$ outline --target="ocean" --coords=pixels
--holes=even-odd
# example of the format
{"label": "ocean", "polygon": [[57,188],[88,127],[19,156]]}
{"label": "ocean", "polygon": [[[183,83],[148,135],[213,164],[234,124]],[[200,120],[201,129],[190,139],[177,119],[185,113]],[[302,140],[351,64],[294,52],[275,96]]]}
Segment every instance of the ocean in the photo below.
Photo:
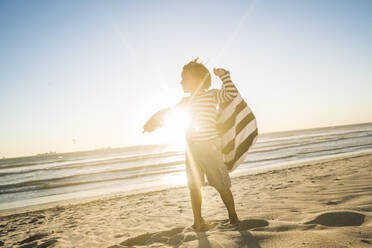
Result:
{"label": "ocean", "polygon": [[[72,199],[79,199],[117,193],[129,193],[186,185],[186,176],[184,170],[184,151],[176,148],[171,145],[148,145],[120,148],[111,148],[88,151],[56,154],[43,154],[38,156],[0,159],[0,211]],[[245,162],[233,172],[232,176],[245,174],[257,170],[279,166],[293,162],[298,162],[321,159],[333,156],[342,156],[350,153],[367,151],[372,148],[372,123],[351,125],[259,134],[256,144],[250,150]]]}

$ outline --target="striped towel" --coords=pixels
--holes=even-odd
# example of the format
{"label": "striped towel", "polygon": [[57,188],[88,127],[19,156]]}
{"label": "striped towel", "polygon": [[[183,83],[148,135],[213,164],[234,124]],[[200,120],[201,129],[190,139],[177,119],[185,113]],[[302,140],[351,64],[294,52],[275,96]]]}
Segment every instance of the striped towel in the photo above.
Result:
{"label": "striped towel", "polygon": [[256,141],[258,133],[256,118],[251,110],[239,93],[231,101],[219,104],[219,113],[217,119],[217,125],[219,133],[222,139],[222,148],[223,158],[229,172],[233,171],[238,166],[243,163],[247,155],[249,149]]}

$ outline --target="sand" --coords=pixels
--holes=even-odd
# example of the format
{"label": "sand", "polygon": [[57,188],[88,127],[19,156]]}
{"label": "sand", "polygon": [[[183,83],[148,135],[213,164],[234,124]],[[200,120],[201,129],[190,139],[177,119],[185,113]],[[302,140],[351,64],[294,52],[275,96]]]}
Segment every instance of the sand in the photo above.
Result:
{"label": "sand", "polygon": [[284,247],[372,247],[372,153],[322,162],[313,162],[232,178],[232,190],[235,197],[237,212],[241,221],[237,227],[228,224],[226,210],[216,191],[210,187],[203,187],[203,215],[209,225],[209,231],[202,233],[195,233],[191,227],[193,219],[187,188],[182,187],[159,191],[132,195],[116,195],[78,203],[64,202],[56,204],[0,213],[0,246],[7,247],[136,247],[144,246],[153,247],[243,247],[255,248]]}

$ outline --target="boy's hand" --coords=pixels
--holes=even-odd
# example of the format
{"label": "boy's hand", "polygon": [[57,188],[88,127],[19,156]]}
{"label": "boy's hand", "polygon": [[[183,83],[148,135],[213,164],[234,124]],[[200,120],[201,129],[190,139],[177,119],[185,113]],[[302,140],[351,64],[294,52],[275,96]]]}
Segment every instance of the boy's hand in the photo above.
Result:
{"label": "boy's hand", "polygon": [[230,72],[222,68],[213,68],[213,71],[216,76],[220,77],[227,73],[228,73]]}
{"label": "boy's hand", "polygon": [[162,125],[159,124],[161,123],[158,123],[155,119],[151,119],[147,121],[143,128],[143,132],[141,133],[149,132],[149,133],[154,131],[155,130]]}
{"label": "boy's hand", "polygon": [[142,133],[149,132],[151,132],[163,126],[164,125],[164,121],[166,116],[170,110],[171,109],[162,109],[150,117],[150,118],[146,123],[144,126],[143,131]]}

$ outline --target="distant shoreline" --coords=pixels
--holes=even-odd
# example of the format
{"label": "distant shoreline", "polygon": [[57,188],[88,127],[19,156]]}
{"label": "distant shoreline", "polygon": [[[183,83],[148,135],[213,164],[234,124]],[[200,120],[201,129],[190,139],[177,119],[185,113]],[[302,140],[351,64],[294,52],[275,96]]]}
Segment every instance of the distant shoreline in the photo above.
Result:
{"label": "distant shoreline", "polygon": [[[110,146],[86,150],[82,150],[63,152],[53,152],[49,155],[61,156],[62,155],[68,155],[77,153],[92,152],[96,151],[115,150],[129,150],[147,147],[162,146],[166,147],[168,146],[172,146],[172,144],[142,144],[138,145],[139,144],[131,146],[113,147]],[[304,129],[300,129],[286,130],[270,132],[260,133],[260,130],[258,134],[259,137],[263,137],[267,135],[278,134],[282,134],[294,132],[309,131],[321,129],[332,128],[338,128],[351,126],[358,125],[362,126],[364,125],[368,125],[372,124],[372,122],[367,122],[363,123],[358,123],[342,125],[327,126],[321,127],[312,128]],[[11,157],[4,157],[0,158],[0,161],[4,160],[28,158],[36,157],[40,154],[46,154],[48,157],[48,152],[44,152],[46,153],[37,153],[39,154],[34,155],[30,155]]]}

